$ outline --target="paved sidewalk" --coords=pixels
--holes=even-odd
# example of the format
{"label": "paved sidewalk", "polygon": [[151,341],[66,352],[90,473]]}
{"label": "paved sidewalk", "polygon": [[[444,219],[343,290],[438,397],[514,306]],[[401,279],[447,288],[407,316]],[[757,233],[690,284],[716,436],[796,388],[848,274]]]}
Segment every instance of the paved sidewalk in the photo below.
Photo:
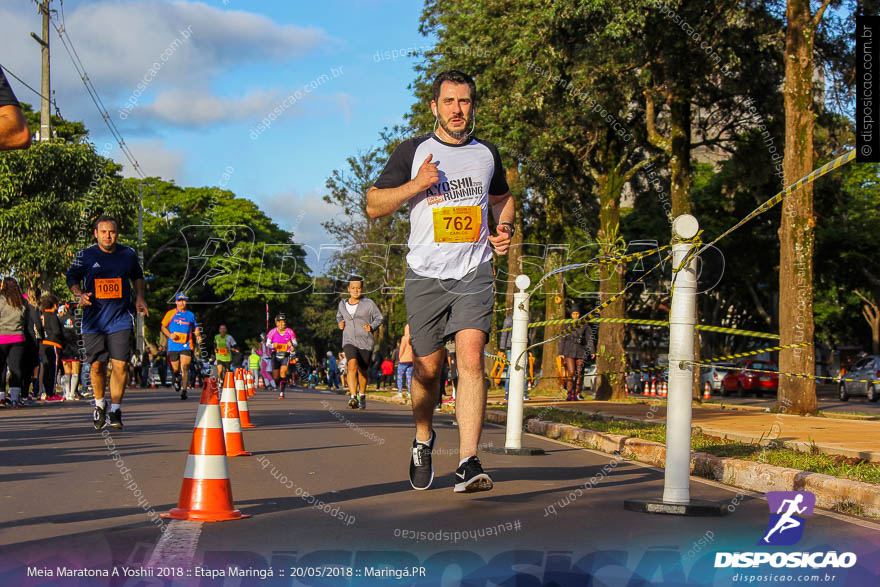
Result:
{"label": "paved sidewalk", "polygon": [[[800,416],[741,409],[733,410],[714,407],[694,407],[692,425],[701,429],[703,433],[745,443],[766,443],[774,441],[808,453],[813,444],[823,453],[858,458],[871,462],[880,463],[880,422],[820,417]],[[524,404],[528,407],[550,406],[562,409],[574,409],[597,414],[606,417],[656,422],[666,422],[666,402],[659,400],[647,400],[643,403],[623,403],[587,400],[575,402],[569,402],[538,396]],[[489,392],[489,403],[503,401],[503,393]]]}

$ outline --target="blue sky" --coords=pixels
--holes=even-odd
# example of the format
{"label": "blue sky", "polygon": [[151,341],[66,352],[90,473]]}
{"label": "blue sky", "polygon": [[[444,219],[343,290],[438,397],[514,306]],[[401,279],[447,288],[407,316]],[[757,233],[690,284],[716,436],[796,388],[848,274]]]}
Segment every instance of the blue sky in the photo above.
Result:
{"label": "blue sky", "polygon": [[[346,157],[376,144],[381,128],[399,122],[414,100],[407,86],[413,79],[414,56],[376,60],[377,52],[412,49],[433,43],[417,32],[422,3],[416,0],[378,0],[306,2],[221,0],[210,2],[154,0],[52,1],[52,9],[64,9],[64,24],[93,83],[145,173],[171,179],[184,186],[217,185],[227,168],[233,168],[227,188],[254,201],[283,228],[296,228],[296,241],[316,246],[331,241],[319,224],[337,212],[321,200],[325,180],[333,169],[344,167]],[[0,7],[0,34],[5,39],[0,62],[33,87],[40,87],[39,47],[28,34],[40,30],[40,18],[32,1],[16,0]],[[52,81],[55,98],[65,119],[84,120],[98,149],[112,139],[89,98],[57,36],[52,29]],[[10,77],[10,81],[19,99],[37,106],[39,98]],[[261,132],[252,132],[278,106],[283,111]],[[122,154],[114,147],[110,156],[125,164]]]}

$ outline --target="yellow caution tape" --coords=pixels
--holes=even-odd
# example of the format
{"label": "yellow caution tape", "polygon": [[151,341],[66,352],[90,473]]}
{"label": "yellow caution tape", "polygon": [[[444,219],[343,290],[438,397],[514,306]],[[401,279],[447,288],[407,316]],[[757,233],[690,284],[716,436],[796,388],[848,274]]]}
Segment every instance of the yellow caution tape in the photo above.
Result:
{"label": "yellow caution tape", "polygon": [[813,182],[820,177],[852,161],[856,156],[856,151],[852,150],[830,162],[818,168],[778,193],[759,206],[740,221],[708,244],[701,248],[698,255],[752,219],[776,205],[789,195],[804,186]]}
{"label": "yellow caution tape", "polygon": [[[820,380],[824,380],[836,382],[856,382],[863,383],[880,384],[880,380],[856,379],[841,377],[820,376],[816,375],[796,374],[797,373],[775,371],[755,369],[749,368],[748,371],[759,373],[764,373],[775,374],[794,378]],[[691,361],[683,361],[680,363],[698,366],[712,366],[707,363]]]}
{"label": "yellow caution tape", "polygon": [[670,247],[670,245],[665,245],[661,247],[627,255],[613,255],[600,258],[596,261],[592,261],[585,263],[571,264],[554,269],[546,274],[533,286],[532,291],[527,295],[531,296],[534,292],[538,290],[543,283],[552,276],[562,272],[585,268],[600,265],[614,265],[626,263],[644,258],[660,252]]}
{"label": "yellow caution tape", "polygon": [[770,352],[793,348],[798,348],[812,346],[812,342],[806,342],[802,343],[797,343],[793,344],[770,347],[762,349],[716,357],[709,359],[703,359],[703,362],[711,363],[743,358],[760,354],[766,352]]}
{"label": "yellow caution tape", "polygon": [[[705,325],[696,325],[695,329],[712,332],[730,334],[775,340],[779,339],[779,334],[764,333],[753,331],[725,327]],[[641,319],[623,318],[592,318],[588,320],[591,323],[620,323],[648,326],[669,327],[669,321]],[[528,324],[528,328],[533,328],[551,325],[572,324],[576,322],[574,319],[554,319],[556,320],[541,321]],[[500,329],[499,332],[511,331],[512,328]],[[585,321],[580,317],[577,322],[581,324]]]}

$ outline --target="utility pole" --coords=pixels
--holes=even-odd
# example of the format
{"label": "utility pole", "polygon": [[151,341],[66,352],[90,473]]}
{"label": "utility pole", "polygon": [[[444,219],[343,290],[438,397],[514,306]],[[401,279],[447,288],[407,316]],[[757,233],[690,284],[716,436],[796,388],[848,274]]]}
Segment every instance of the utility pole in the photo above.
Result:
{"label": "utility pole", "polygon": [[41,45],[42,68],[41,91],[42,96],[41,101],[41,112],[39,138],[40,141],[45,141],[51,139],[50,110],[50,93],[51,89],[50,80],[50,73],[49,16],[50,16],[49,9],[50,0],[44,0],[38,9],[42,16],[42,37],[38,37],[35,33],[31,33],[32,38]]}
{"label": "utility pole", "polygon": [[[139,263],[143,269],[144,261],[143,222],[143,184],[139,183],[139,190],[138,217],[138,249]],[[136,348],[143,358],[145,344],[144,316],[140,313],[137,313],[137,319]],[[146,290],[146,283],[144,287]]]}

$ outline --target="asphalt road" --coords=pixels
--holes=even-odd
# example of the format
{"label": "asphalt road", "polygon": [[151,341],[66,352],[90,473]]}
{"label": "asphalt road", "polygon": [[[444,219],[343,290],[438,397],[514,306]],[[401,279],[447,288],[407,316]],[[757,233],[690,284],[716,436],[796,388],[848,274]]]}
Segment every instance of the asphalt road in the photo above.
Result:
{"label": "asphalt road", "polygon": [[[217,523],[155,521],[153,514],[176,506],[198,401],[180,402],[171,391],[130,391],[124,405],[125,430],[102,435],[91,427],[89,405],[71,403],[0,412],[0,585],[437,585],[586,585],[698,585],[735,585],[762,576],[810,579],[799,584],[877,585],[880,578],[880,524],[819,511],[806,519],[803,537],[795,546],[757,547],[769,521],[768,503],[763,498],[692,478],[691,497],[724,503],[729,515],[717,518],[677,517],[624,511],[624,499],[662,496],[663,471],[538,437],[524,436],[526,444],[545,449],[544,456],[521,457],[483,454],[484,466],[496,483],[494,491],[467,495],[452,493],[452,475],[457,463],[457,430],[450,415],[437,415],[436,478],[431,491],[412,491],[406,476],[413,429],[409,408],[370,400],[367,411],[347,410],[343,396],[299,389],[282,402],[271,392],[259,392],[251,401],[251,416],[257,427],[245,431],[245,445],[254,455],[229,459],[234,502],[250,518]],[[855,552],[857,563],[849,569],[715,568],[716,552]],[[503,447],[504,429],[487,425],[481,443]],[[94,575],[86,577],[59,576],[65,572]],[[136,485],[121,478],[125,467]]]}

